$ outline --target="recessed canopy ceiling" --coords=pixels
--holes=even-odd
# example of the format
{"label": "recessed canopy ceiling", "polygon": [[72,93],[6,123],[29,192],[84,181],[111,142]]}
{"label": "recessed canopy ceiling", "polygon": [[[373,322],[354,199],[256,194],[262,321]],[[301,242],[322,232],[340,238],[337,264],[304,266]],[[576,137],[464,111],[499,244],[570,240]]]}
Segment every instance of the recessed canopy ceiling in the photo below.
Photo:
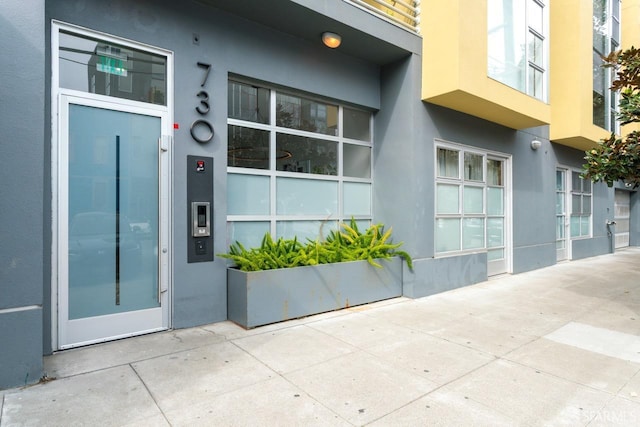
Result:
{"label": "recessed canopy ceiling", "polygon": [[[383,23],[382,19],[374,15],[358,10],[355,6],[345,2],[317,2],[326,8],[329,3],[335,5],[335,10],[319,13],[309,8],[290,0],[195,0],[199,3],[208,5],[288,34],[316,43],[321,44],[321,36],[323,32],[328,31],[342,35],[342,44],[338,49],[341,53],[359,58],[375,64],[382,65],[394,62],[408,55],[411,51],[371,35],[369,31],[363,31],[325,15],[339,16],[356,13],[363,17],[361,24],[379,28]],[[384,23],[391,28],[395,36],[399,35],[403,40],[418,39],[416,36],[403,29]]]}

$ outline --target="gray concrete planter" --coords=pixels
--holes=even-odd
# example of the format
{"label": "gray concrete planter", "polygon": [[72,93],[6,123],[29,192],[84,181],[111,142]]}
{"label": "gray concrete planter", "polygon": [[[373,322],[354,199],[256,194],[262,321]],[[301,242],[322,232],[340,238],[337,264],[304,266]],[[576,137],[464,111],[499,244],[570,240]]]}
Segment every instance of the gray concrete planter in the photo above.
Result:
{"label": "gray concrete planter", "polygon": [[365,261],[360,261],[251,272],[244,272],[230,267],[227,271],[228,309],[228,319],[246,328],[252,328],[258,326],[387,299],[402,295],[402,259],[395,257],[389,261],[379,260],[383,268],[375,268]]}

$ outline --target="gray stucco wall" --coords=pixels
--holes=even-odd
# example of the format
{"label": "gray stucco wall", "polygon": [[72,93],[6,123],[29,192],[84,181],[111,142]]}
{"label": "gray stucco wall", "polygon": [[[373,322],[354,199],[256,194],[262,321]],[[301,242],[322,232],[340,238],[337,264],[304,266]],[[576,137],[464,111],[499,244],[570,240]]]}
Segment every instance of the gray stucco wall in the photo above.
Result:
{"label": "gray stucco wall", "polygon": [[0,389],[36,381],[42,376],[42,358],[43,258],[48,251],[43,245],[44,223],[44,185],[50,181],[45,175],[44,126],[48,122],[44,117],[45,67],[44,0],[33,0],[26,9],[23,0],[1,0],[0,5],[0,38],[3,52],[0,56],[0,123],[3,133],[0,154],[2,165],[0,169],[0,225],[0,348]]}
{"label": "gray stucco wall", "polygon": [[[175,51],[175,121],[179,126],[174,135],[173,168],[173,238],[173,326],[179,328],[227,319],[226,282],[226,261],[217,257],[213,262],[187,264],[186,208],[186,155],[210,156],[214,158],[214,192],[213,225],[215,253],[226,252],[228,245],[226,238],[226,154],[227,82],[230,74],[304,91],[372,109],[380,109],[380,66],[326,48],[318,42],[313,43],[195,2],[182,2],[178,10],[170,0],[133,2],[122,0],[107,2],[98,0],[64,1],[50,0],[47,4],[47,17]],[[202,77],[202,69],[197,67],[197,61],[213,64],[206,88],[211,98],[211,112],[207,115],[215,130],[215,137],[210,143],[201,145],[190,139],[189,126],[196,118],[197,94]],[[198,34],[199,42],[194,44],[193,34]],[[344,17],[357,21],[358,15]],[[364,12],[351,8],[359,14]]]}
{"label": "gray stucco wall", "polygon": [[[583,239],[573,239],[571,242],[571,259],[579,259],[612,252],[612,241],[607,235],[606,223],[607,219],[613,219],[614,213],[614,188],[608,188],[606,184],[602,183],[596,183],[592,185],[592,204],[593,208],[592,217],[592,237]],[[580,171],[584,162],[584,152],[569,147],[553,144],[552,148],[554,152],[556,164],[572,168],[576,170]]]}

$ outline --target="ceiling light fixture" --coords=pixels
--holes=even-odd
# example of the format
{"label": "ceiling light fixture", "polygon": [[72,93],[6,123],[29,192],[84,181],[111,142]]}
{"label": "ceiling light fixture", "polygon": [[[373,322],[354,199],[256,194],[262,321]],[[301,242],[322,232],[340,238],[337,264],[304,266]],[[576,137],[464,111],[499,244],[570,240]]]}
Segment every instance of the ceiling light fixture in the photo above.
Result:
{"label": "ceiling light fixture", "polygon": [[341,44],[341,36],[335,33],[329,32],[324,32],[322,35],[322,40],[324,44],[328,47],[333,49],[338,48]]}

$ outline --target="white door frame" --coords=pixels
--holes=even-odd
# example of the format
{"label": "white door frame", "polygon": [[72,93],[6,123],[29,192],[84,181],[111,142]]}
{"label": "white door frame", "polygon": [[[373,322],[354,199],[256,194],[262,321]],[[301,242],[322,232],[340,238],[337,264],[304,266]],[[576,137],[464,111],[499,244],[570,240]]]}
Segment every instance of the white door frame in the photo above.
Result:
{"label": "white door frame", "polygon": [[[172,248],[172,194],[173,92],[173,56],[172,52],[53,20],[51,37],[52,79],[51,87],[52,135],[51,157],[52,200],[51,321],[52,350],[56,350],[170,328],[172,317],[172,275],[173,271]],[[62,188],[61,175],[68,159],[66,157],[65,136],[68,132],[68,112],[63,110],[70,103],[94,106],[119,111],[152,115],[161,118],[161,137],[159,143],[159,207],[160,211],[159,226],[159,268],[158,275],[161,309],[152,315],[154,327],[131,333],[123,329],[114,328],[115,334],[105,338],[83,340],[70,345],[66,344],[66,335],[68,331],[60,331],[65,327],[60,320],[62,315],[67,315],[69,307],[60,302],[67,296],[65,287],[68,283],[67,267],[62,265],[66,260],[65,252],[61,245],[66,245],[67,221],[60,215],[68,196],[68,188]],[[72,32],[81,36],[87,36],[124,45],[162,55],[167,58],[167,81],[166,106],[134,101],[68,89],[59,88],[59,30]],[[147,310],[140,310],[140,316],[148,315]],[[118,323],[119,319],[117,315],[113,320]]]}
{"label": "white door frame", "polygon": [[[556,167],[556,171],[562,171],[564,175],[564,222],[563,226],[564,230],[565,257],[562,259],[558,259],[558,251],[556,247],[556,262],[561,261],[572,260],[572,248],[570,230],[571,200],[571,190],[570,186],[571,180],[571,172],[573,169],[567,166],[558,164]],[[556,242],[558,241],[557,236],[557,229],[556,232]]]}

